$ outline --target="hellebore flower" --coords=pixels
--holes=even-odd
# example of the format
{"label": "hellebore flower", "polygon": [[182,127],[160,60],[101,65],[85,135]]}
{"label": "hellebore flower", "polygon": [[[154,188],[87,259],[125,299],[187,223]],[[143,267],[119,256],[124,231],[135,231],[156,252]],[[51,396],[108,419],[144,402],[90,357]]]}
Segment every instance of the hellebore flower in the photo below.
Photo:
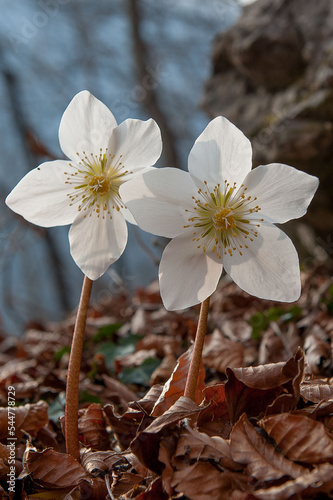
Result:
{"label": "hellebore flower", "polygon": [[7,197],[6,202],[9,207],[30,222],[45,227],[72,224],[69,233],[69,238],[72,257],[86,276],[92,280],[99,278],[122,254],[127,242],[127,227],[125,219],[134,223],[130,213],[123,203],[119,193],[119,187],[139,171],[146,170],[157,161],[161,153],[162,145],[159,127],[153,119],[145,121],[129,119],[118,125],[111,111],[100,101],[87,91],[82,91],[74,97],[63,114],[59,129],[59,138],[61,149],[71,161],[59,160],[44,163],[27,174]]}
{"label": "hellebore flower", "polygon": [[170,310],[182,309],[204,301],[216,289],[223,267],[239,287],[251,294],[262,298],[288,302],[298,300],[300,293],[300,273],[297,253],[290,239],[275,225],[304,215],[318,185],[317,178],[283,164],[271,164],[251,169],[252,149],[249,141],[240,130],[223,117],[218,117],[211,121],[195,142],[188,159],[188,173],[174,168],[163,168],[140,174],[136,179],[125,184],[120,189],[121,195],[140,227],[145,231],[172,239],[167,245],[163,253],[159,269],[160,289],[165,307]]}

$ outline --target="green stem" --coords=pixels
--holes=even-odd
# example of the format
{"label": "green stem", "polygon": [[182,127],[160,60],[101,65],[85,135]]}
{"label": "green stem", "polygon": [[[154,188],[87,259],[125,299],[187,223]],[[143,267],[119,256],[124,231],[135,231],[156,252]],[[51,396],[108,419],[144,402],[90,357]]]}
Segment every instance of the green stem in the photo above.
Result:
{"label": "green stem", "polygon": [[78,462],[80,458],[79,449],[78,417],[79,401],[79,380],[82,354],[87,313],[89,305],[93,281],[85,276],[84,279],[82,289],[73,336],[69,362],[67,380],[65,418],[65,429],[66,451],[75,458]]}
{"label": "green stem", "polygon": [[200,369],[202,353],[206,331],[209,308],[210,296],[201,303],[201,307],[195,340],[193,349],[192,356],[186,383],[184,394],[184,396],[189,398],[195,401],[195,397],[198,378]]}

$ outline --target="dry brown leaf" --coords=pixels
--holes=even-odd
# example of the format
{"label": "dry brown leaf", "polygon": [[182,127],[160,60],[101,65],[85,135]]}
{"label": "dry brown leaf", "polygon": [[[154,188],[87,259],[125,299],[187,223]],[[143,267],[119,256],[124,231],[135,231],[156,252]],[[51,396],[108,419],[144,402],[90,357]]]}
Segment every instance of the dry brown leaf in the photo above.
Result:
{"label": "dry brown leaf", "polygon": [[313,464],[325,462],[333,462],[333,441],[326,431],[323,424],[303,415],[282,414],[266,417],[259,421],[258,423],[275,442],[278,448],[282,450],[283,454],[291,460]]}
{"label": "dry brown leaf", "polygon": [[[178,359],[177,364],[170,378],[165,384],[161,394],[154,407],[152,413],[153,416],[160,416],[166,411],[182,396],[183,396],[192,355],[192,348],[190,348]],[[202,360],[196,390],[195,399],[198,405],[201,403],[203,396],[203,391],[205,387],[204,378],[205,380],[205,372]]]}
{"label": "dry brown leaf", "polygon": [[126,406],[128,402],[136,400],[137,395],[126,386],[116,379],[107,375],[103,374],[102,377],[105,385],[107,389],[106,393],[109,400],[111,399],[114,400],[118,399],[122,406]]}
{"label": "dry brown leaf", "polygon": [[[137,486],[146,479],[137,474],[129,472],[125,472],[118,474],[113,472],[113,481],[111,489],[113,494],[118,498],[123,495],[129,492],[132,488]],[[131,496],[128,497],[131,498]]]}
{"label": "dry brown leaf", "polygon": [[163,386],[157,384],[150,388],[149,390],[143,398],[137,401],[136,401],[129,403],[128,407],[137,410],[142,408],[145,413],[150,414],[163,389]]}
{"label": "dry brown leaf", "polygon": [[197,404],[187,397],[181,396],[172,407],[171,407],[162,415],[156,418],[150,425],[140,432],[136,436],[131,443],[131,449],[133,452],[146,467],[160,474],[163,468],[162,463],[155,458],[159,456],[159,447],[162,435],[170,434],[171,430],[177,435],[176,427],[179,422],[185,418],[190,418],[201,410],[200,409]]}
{"label": "dry brown leaf", "polygon": [[[255,498],[262,500],[285,500],[291,498],[295,495],[299,495],[294,498],[332,498],[331,494],[333,487],[333,465],[329,464],[322,464],[315,468],[310,472],[305,472],[302,476],[298,477],[294,480],[290,480],[279,486],[275,486],[270,488],[260,489],[255,491]],[[330,496],[319,496],[321,492]],[[312,492],[315,496],[311,496]]]}
{"label": "dry brown leaf", "polygon": [[171,352],[178,356],[181,354],[181,341],[174,336],[168,335],[159,335],[151,333],[146,335],[138,341],[137,346],[136,345],[137,350],[145,349],[146,350],[155,349],[157,353],[158,357],[163,358],[167,352]]}
{"label": "dry brown leaf", "polygon": [[172,487],[178,492],[183,494],[192,500],[201,500],[205,499],[214,500],[229,500],[231,492],[239,482],[239,475],[231,472],[221,472],[209,463],[199,462],[176,472],[175,470],[172,481]]}
{"label": "dry brown leaf", "polygon": [[188,460],[198,461],[200,460],[209,461],[210,463],[215,462],[225,468],[231,470],[239,470],[240,466],[233,461],[230,448],[230,442],[218,436],[210,437],[206,434],[193,429],[187,426],[182,432],[178,441],[176,451],[174,455],[174,459],[184,457]]}
{"label": "dry brown leaf", "polygon": [[139,426],[143,419],[144,415],[143,411],[136,409],[129,408],[122,416],[117,413],[112,405],[106,405],[103,409],[106,416],[114,433],[118,440],[118,444],[120,445],[123,450],[127,449],[130,443],[137,433]]}
{"label": "dry brown leaf", "polygon": [[48,423],[48,407],[47,403],[43,401],[40,401],[36,404],[27,404],[23,406],[4,408],[0,408],[0,440],[8,436],[8,417],[11,413],[15,413],[15,433],[16,437],[21,437],[24,431],[32,436],[36,436],[37,432]]}
{"label": "dry brown leaf", "polygon": [[318,403],[321,401],[326,401],[333,400],[333,387],[332,383],[324,381],[320,379],[316,380],[317,379],[310,379],[312,380],[302,382],[300,389],[300,393],[302,397],[306,402],[310,401],[314,403]]}
{"label": "dry brown leaf", "polygon": [[106,430],[106,425],[103,413],[100,404],[93,403],[86,409],[79,411],[79,417],[78,424],[80,440],[87,446],[97,450],[104,450],[108,449],[110,445],[109,436]]}
{"label": "dry brown leaf", "polygon": [[162,362],[154,371],[151,376],[150,385],[161,384],[166,382],[171,376],[177,364],[177,361],[173,353],[169,353],[163,358]]}
{"label": "dry brown leaf", "polygon": [[208,367],[216,370],[221,373],[225,373],[226,367],[242,367],[244,350],[243,345],[239,342],[235,342],[226,338],[218,329],[215,329],[212,335],[207,336],[206,338],[202,356],[203,358],[204,365]]}
{"label": "dry brown leaf", "polygon": [[198,429],[209,435],[219,435],[223,437],[228,437],[230,432],[229,415],[228,408],[225,397],[225,384],[214,384],[216,385],[206,387],[204,391],[204,398],[202,404],[203,408],[198,415],[197,424]]}
{"label": "dry brown leaf", "polygon": [[249,474],[260,481],[267,481],[280,479],[284,476],[295,478],[307,472],[307,469],[294,463],[286,458],[280,453],[266,440],[256,431],[245,415],[243,415],[233,428],[230,437],[230,442],[232,457],[234,461],[244,465]]}
{"label": "dry brown leaf", "polygon": [[332,348],[330,340],[330,337],[326,331],[321,328],[318,324],[315,324],[306,336],[304,340],[304,350],[307,363],[306,372],[316,375],[323,375],[330,376],[332,373],[333,364],[332,355]]}
{"label": "dry brown leaf", "polygon": [[28,446],[24,456],[24,472],[32,475],[34,482],[40,486],[45,488],[56,489],[72,487],[77,485],[83,481],[90,482],[89,476],[80,464],[70,455],[63,453],[58,453],[51,449],[47,449],[41,452],[39,452]]}

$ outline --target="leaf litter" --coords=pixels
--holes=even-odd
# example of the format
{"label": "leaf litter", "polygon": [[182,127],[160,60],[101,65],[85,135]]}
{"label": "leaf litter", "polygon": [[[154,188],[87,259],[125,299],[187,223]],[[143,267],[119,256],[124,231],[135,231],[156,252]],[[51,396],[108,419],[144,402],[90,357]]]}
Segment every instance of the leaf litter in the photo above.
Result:
{"label": "leaf litter", "polygon": [[[98,499],[151,499],[230,500],[333,498],[333,287],[329,269],[320,263],[316,268],[302,272],[303,292],[297,304],[279,304],[250,297],[224,277],[211,300],[211,310],[195,402],[183,396],[199,311],[198,306],[181,312],[168,312],[163,308],[156,286],[141,289],[132,297],[122,293],[90,308],[88,318],[80,381],[79,431],[81,447],[80,464],[66,453],[63,434],[64,396],[69,350],[75,319],[74,314],[61,323],[28,326],[22,338],[1,336],[0,401],[0,498]],[[15,388],[16,406],[9,406],[15,416],[15,495],[8,491],[9,464],[7,395],[9,386]]]}

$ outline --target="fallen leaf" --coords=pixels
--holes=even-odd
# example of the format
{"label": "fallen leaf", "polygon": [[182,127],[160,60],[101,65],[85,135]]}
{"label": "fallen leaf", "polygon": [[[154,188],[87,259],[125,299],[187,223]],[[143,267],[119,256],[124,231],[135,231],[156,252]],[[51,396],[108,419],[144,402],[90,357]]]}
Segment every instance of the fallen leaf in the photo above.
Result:
{"label": "fallen leaf", "polygon": [[89,476],[80,464],[70,455],[63,453],[58,453],[51,449],[47,449],[41,452],[37,451],[29,446],[24,455],[23,463],[25,473],[31,474],[35,483],[45,488],[56,489],[72,487],[77,485],[83,481],[90,482]]}
{"label": "fallen leaf", "polygon": [[295,478],[307,472],[307,469],[285,458],[283,454],[278,452],[268,441],[259,434],[244,414],[234,426],[230,436],[230,442],[231,452],[233,460],[245,466],[248,473],[253,477],[260,481],[265,481],[276,480],[286,476]]}
{"label": "fallen leaf", "polygon": [[[279,486],[261,489],[255,491],[255,498],[261,500],[283,500],[291,498],[295,495],[299,495],[295,498],[331,498],[331,496],[333,485],[333,465],[329,464],[323,464],[309,472],[305,472],[302,476],[298,477],[294,480],[290,480]],[[326,494],[330,496],[320,496],[320,493]],[[314,496],[310,496],[313,492]]]}
{"label": "fallen leaf", "polygon": [[106,425],[103,413],[100,404],[93,403],[86,409],[79,411],[79,416],[78,425],[80,440],[88,447],[98,450],[105,450],[109,448],[110,444],[109,436],[106,430]]}
{"label": "fallen leaf", "polygon": [[314,403],[319,403],[317,402],[324,401],[333,400],[333,387],[332,383],[321,380],[312,379],[308,381],[303,381],[300,388],[300,393],[302,397],[306,402],[311,401]]}
{"label": "fallen leaf", "polygon": [[327,433],[323,424],[303,415],[282,414],[266,417],[259,421],[258,425],[263,428],[274,441],[279,449],[281,449],[284,455],[291,460],[312,464],[327,462],[333,462],[333,440]]}
{"label": "fallen leaf", "polygon": [[213,332],[213,334],[206,337],[202,355],[203,359],[204,365],[208,367],[216,370],[221,373],[225,373],[226,367],[240,367],[243,363],[243,359],[244,349],[241,343],[232,341],[227,338],[216,328]]}
{"label": "fallen leaf", "polygon": [[229,472],[221,472],[209,463],[199,462],[179,471],[175,471],[172,482],[172,486],[177,492],[181,493],[192,500],[201,500],[205,499],[216,500],[229,500],[231,491],[232,491],[238,482],[238,477],[236,474]]}
{"label": "fallen leaf", "polygon": [[37,432],[48,423],[48,407],[47,403],[43,401],[40,401],[36,404],[27,404],[22,406],[16,407],[0,408],[0,440],[8,436],[8,423],[11,415],[15,414],[13,420],[15,423],[15,436],[20,438],[23,434],[22,430],[32,436],[36,436]]}
{"label": "fallen leaf", "polygon": [[[192,348],[190,348],[178,359],[177,364],[170,378],[165,384],[161,394],[154,407],[152,413],[153,416],[160,416],[174,404],[184,393],[188,373],[192,355]],[[199,405],[202,400],[202,392],[205,387],[204,379],[205,377],[205,373],[202,360],[196,389],[195,400]]]}

